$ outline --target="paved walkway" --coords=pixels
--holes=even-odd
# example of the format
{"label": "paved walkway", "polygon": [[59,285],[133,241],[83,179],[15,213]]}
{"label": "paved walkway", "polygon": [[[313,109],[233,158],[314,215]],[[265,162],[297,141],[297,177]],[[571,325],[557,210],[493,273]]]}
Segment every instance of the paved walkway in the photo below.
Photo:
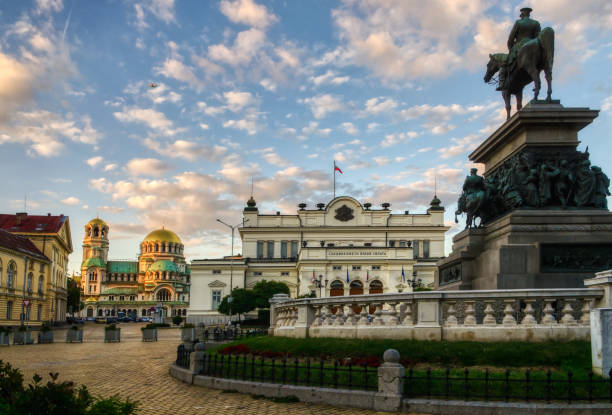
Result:
{"label": "paved walkway", "polygon": [[0,359],[8,362],[22,371],[27,381],[31,380],[32,374],[37,373],[48,381],[48,372],[59,372],[61,380],[72,380],[79,384],[85,384],[94,395],[105,396],[116,394],[140,401],[140,414],[163,415],[188,414],[234,414],[243,415],[338,414],[375,414],[376,412],[301,403],[281,404],[262,399],[254,399],[247,395],[222,393],[221,391],[183,384],[169,375],[169,367],[176,357],[176,347],[179,343],[179,331],[175,329],[159,330],[159,341],[155,343],[144,343],[140,341],[140,323],[120,323],[122,339],[121,343],[103,343],[103,326],[90,323],[85,325],[84,338],[85,342],[81,344],[65,344],[65,330],[56,331],[55,338],[58,343],[50,344],[0,347]]}

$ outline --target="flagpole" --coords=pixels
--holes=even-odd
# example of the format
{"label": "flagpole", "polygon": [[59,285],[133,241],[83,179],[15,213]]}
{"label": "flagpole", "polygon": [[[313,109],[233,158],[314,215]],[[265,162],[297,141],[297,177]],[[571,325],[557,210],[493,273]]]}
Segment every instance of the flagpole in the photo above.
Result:
{"label": "flagpole", "polygon": [[335,199],[336,195],[336,181],[335,177],[336,168],[335,161],[334,159],[333,166],[333,199]]}

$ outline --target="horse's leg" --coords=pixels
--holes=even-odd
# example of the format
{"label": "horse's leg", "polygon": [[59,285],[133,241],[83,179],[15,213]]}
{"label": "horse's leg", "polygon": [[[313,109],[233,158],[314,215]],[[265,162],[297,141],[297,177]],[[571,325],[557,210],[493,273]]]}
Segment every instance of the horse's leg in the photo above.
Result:
{"label": "horse's leg", "polygon": [[537,100],[540,91],[541,85],[539,73],[539,71],[533,65],[533,67],[529,69],[528,73],[530,77],[531,77],[535,84],[534,89],[534,100]]}
{"label": "horse's leg", "polygon": [[546,68],[545,71],[545,78],[547,82],[547,95],[546,100],[550,102],[552,100],[551,96],[552,92],[552,73],[551,68]]}
{"label": "horse's leg", "polygon": [[508,120],[510,118],[511,106],[511,94],[506,90],[504,91],[502,91],[502,96],[504,100],[507,116],[506,120]]}
{"label": "horse's leg", "polygon": [[520,89],[516,94],[515,96],[517,104],[517,110],[520,110],[522,107],[522,89]]}

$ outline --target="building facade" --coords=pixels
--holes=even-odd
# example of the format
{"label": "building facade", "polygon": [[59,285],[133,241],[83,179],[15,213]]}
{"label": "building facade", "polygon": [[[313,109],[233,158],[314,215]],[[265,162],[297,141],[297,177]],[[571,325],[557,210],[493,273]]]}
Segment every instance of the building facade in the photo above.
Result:
{"label": "building facade", "polygon": [[88,317],[101,317],[116,316],[120,312],[133,316],[151,316],[158,306],[164,317],[186,314],[189,301],[190,271],[183,254],[184,246],[180,238],[173,232],[163,228],[149,233],[140,244],[140,253],[136,261],[117,261],[108,259],[109,241],[109,226],[102,219],[96,218],[86,224],[83,242],[83,256],[80,281],[85,304],[82,315]]}
{"label": "building facade", "polygon": [[251,288],[260,280],[282,281],[288,285],[292,296],[311,295],[322,297],[411,291],[415,287],[433,287],[436,261],[444,256],[444,234],[450,228],[444,225],[444,210],[436,196],[425,214],[392,214],[387,203],[380,209],[373,209],[370,203],[362,204],[353,198],[342,196],[334,199],[328,204],[318,204],[315,209],[307,209],[306,204],[300,204],[296,215],[260,214],[252,197],[243,212],[243,226],[239,228],[242,245],[242,256],[231,258],[192,260],[192,298],[188,314],[190,321],[214,322],[221,318],[216,310],[222,298],[230,293],[230,279],[233,288]]}

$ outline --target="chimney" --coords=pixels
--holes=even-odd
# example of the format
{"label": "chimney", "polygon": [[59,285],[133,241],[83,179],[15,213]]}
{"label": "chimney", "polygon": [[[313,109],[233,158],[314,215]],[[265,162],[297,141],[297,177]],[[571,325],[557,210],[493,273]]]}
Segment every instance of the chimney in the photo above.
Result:
{"label": "chimney", "polygon": [[27,212],[19,212],[17,213],[16,214],[16,223],[19,227],[22,224],[22,220],[26,217],[27,217]]}

